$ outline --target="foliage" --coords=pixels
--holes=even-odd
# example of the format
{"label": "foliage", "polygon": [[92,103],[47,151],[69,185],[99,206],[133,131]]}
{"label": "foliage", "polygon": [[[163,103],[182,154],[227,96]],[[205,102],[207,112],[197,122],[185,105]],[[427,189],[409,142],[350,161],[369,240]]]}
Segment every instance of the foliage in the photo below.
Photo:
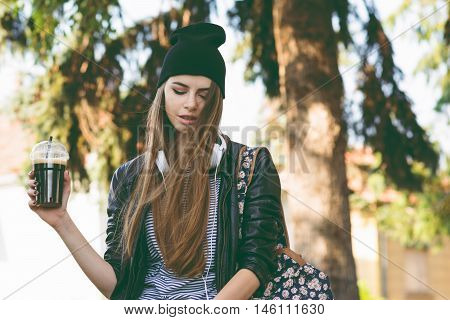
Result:
{"label": "foliage", "polygon": [[371,293],[369,288],[366,283],[362,280],[358,280],[357,283],[359,292],[360,300],[379,300],[383,298],[377,297],[376,297]]}
{"label": "foliage", "polygon": [[[77,0],[68,1],[58,0],[7,1],[0,4],[0,50],[9,50],[16,54],[33,55],[36,63],[46,71],[35,78],[31,88],[23,87],[23,91],[12,110],[36,135],[38,142],[52,135],[69,147],[70,161],[69,165],[81,188],[87,190],[93,176],[100,177],[101,186],[108,189],[110,176],[120,164],[137,155],[142,149],[145,117],[156,89],[158,70],[168,49],[168,35],[179,26],[208,19],[211,10],[215,5],[210,1],[198,0],[180,1],[166,12],[161,12],[158,16],[145,19],[127,27],[124,23],[122,9],[118,0],[109,1],[101,0],[93,2]],[[96,171],[89,174],[86,169],[86,156],[91,153],[97,153]],[[130,70],[133,74],[130,81],[125,80],[125,73]]]}
{"label": "foliage", "polygon": [[[450,235],[450,215],[449,204],[450,200],[449,187],[444,188],[443,184],[443,175],[428,179],[424,184],[424,192],[420,193],[413,192],[409,193],[404,192],[400,194],[397,201],[387,204],[381,206],[377,213],[377,219],[382,230],[385,230],[387,235],[397,240],[405,246],[418,249],[437,248],[442,246],[444,237]],[[445,173],[448,178],[448,172]]]}
{"label": "foliage", "polygon": [[418,1],[404,0],[398,9],[389,17],[387,21],[392,28],[399,20],[404,19],[406,15],[414,16],[416,20],[422,21],[415,29],[415,35],[419,43],[427,44],[427,49],[419,61],[415,70],[415,74],[422,73],[426,75],[428,82],[432,78],[436,79],[433,84],[435,88],[440,88],[441,96],[436,103],[435,110],[443,113],[447,115],[450,122],[449,108],[450,102],[450,72],[448,68],[450,64],[450,52],[449,48],[450,42],[450,6],[448,1],[436,0],[422,0]]}
{"label": "foliage", "polygon": [[[265,85],[266,93],[269,97],[274,97],[279,96],[279,78],[277,57],[275,47],[275,39],[273,29],[273,25],[272,8],[273,4],[272,0],[265,1],[261,0],[255,1],[237,1],[234,8],[227,13],[234,28],[243,32],[247,32],[243,41],[249,42],[252,49],[247,65],[245,73],[245,81],[254,81],[260,77]],[[242,45],[237,47],[241,54],[234,59],[241,58],[244,52]],[[249,45],[244,42],[245,46]]]}
{"label": "foliage", "polygon": [[[399,187],[411,190],[420,190],[424,178],[412,171],[412,161],[420,161],[434,173],[438,163],[438,153],[425,132],[420,126],[412,110],[412,103],[397,84],[403,75],[394,62],[392,47],[373,6],[366,4],[365,13],[369,18],[363,18],[354,5],[347,0],[335,0],[321,3],[325,12],[330,14],[330,20],[337,19],[335,40],[330,39],[326,41],[336,41],[343,44],[349,50],[357,54],[360,60],[358,87],[364,97],[360,107],[362,118],[352,123],[348,118],[349,126],[358,136],[363,137],[366,143],[382,154],[382,161],[388,175]],[[250,81],[261,78],[266,88],[266,92],[269,97],[277,97],[279,93],[279,85],[277,55],[273,30],[272,1],[247,0],[238,2],[228,13],[232,26],[245,33],[244,42],[239,47],[241,57],[246,55],[246,45],[249,58],[247,63],[246,78]],[[367,37],[363,43],[356,41],[349,31],[349,20],[359,25]],[[286,106],[280,105],[279,111],[286,112]]]}
{"label": "foliage", "polygon": [[[123,22],[123,10],[117,0],[89,2],[78,0],[65,1],[61,0],[6,0],[0,7],[0,50],[9,50],[16,53],[33,54],[37,65],[44,67],[45,73],[37,78],[32,88],[26,88],[13,111],[44,140],[51,134],[68,145],[71,158],[70,165],[75,175],[87,185],[89,177],[85,167],[85,158],[91,151],[97,153],[105,187],[114,169],[124,161],[136,155],[142,148],[143,121],[154,93],[160,67],[168,47],[168,34],[179,26],[198,21],[208,21],[211,10],[217,2],[210,0],[176,1],[169,10],[126,27]],[[359,88],[365,97],[360,105],[362,120],[349,126],[382,156],[381,164],[392,181],[401,188],[420,190],[424,177],[414,172],[413,163],[419,161],[432,172],[436,170],[438,157],[425,132],[418,124],[409,99],[397,84],[402,75],[393,60],[393,50],[373,7],[366,5],[367,18],[362,18],[348,0],[327,1],[327,11],[336,22],[336,39],[361,58]],[[251,81],[262,78],[268,97],[276,98],[279,94],[279,81],[277,56],[273,31],[272,1],[247,0],[237,2],[228,13],[231,25],[244,33],[244,41],[236,57],[248,57],[245,77]],[[349,20],[359,24],[366,35],[365,43],[357,43],[349,31]],[[126,70],[132,70],[133,74],[130,81],[124,81]],[[441,50],[434,54],[446,59]],[[432,27],[424,24],[423,31]],[[434,65],[441,65],[436,59]]]}
{"label": "foliage", "polygon": [[[370,166],[357,165],[358,169],[362,175],[363,187],[353,193],[350,198],[352,208],[368,215],[375,216],[379,227],[388,236],[398,241],[404,246],[418,249],[439,248],[442,244],[442,240],[450,234],[450,167],[439,171],[437,175],[431,175],[431,171],[418,162],[414,163],[413,170],[424,176],[423,192],[405,191],[397,190],[394,185],[385,178],[386,174],[377,167],[377,163],[373,162]],[[355,169],[351,163],[349,170]]]}

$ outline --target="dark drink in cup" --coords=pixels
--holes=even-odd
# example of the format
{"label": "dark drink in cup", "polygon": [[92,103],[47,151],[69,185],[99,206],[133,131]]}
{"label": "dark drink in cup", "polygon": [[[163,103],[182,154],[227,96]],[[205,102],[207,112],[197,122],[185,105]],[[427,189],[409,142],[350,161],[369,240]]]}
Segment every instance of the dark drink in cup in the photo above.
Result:
{"label": "dark drink in cup", "polygon": [[35,179],[38,183],[36,190],[38,191],[38,195],[36,197],[36,203],[43,207],[55,208],[61,206],[64,184],[64,172],[67,166],[67,162],[69,158],[67,151],[63,145],[55,141],[54,141],[51,136],[49,141],[43,141],[33,147],[31,158],[33,166]]}
{"label": "dark drink in cup", "polygon": [[53,159],[49,161],[45,159],[37,159],[33,166],[34,170],[35,178],[38,183],[37,189],[38,193],[36,199],[36,203],[41,205],[43,207],[57,207],[61,206],[64,180],[64,172],[66,168],[66,161],[60,161]]}

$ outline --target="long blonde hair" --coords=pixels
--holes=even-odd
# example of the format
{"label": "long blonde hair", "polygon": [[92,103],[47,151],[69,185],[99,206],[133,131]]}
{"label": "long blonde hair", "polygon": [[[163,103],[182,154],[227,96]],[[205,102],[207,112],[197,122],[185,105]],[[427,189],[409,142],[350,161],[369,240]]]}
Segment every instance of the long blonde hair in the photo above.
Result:
{"label": "long blonde hair", "polygon": [[[212,80],[211,87],[207,95],[204,108],[198,120],[198,126],[193,129],[193,137],[184,148],[184,153],[179,155],[174,138],[177,133],[166,114],[164,92],[165,83],[159,87],[148,113],[146,128],[143,163],[129,198],[123,209],[123,229],[121,243],[124,258],[129,259],[138,236],[137,231],[146,205],[150,204],[153,216],[156,238],[166,267],[179,276],[192,277],[202,274],[206,261],[204,254],[204,244],[206,240],[206,230],[208,222],[209,202],[209,182],[208,171],[214,144],[218,135],[218,127],[222,116],[223,100],[219,87]],[[170,169],[163,177],[167,188],[166,192],[156,164],[156,159],[158,150],[164,150]]]}

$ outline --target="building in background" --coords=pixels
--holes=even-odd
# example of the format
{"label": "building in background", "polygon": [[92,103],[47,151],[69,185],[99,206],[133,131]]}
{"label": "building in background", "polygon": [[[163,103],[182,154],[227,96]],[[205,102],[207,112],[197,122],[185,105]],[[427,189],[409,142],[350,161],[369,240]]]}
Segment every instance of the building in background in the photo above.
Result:
{"label": "building in background", "polygon": [[[352,243],[357,269],[357,273],[361,286],[367,288],[372,297],[378,297],[388,299],[448,299],[450,295],[450,276],[447,271],[450,267],[450,241],[448,237],[444,238],[442,248],[430,248],[420,249],[406,246],[388,236],[379,228],[378,223],[373,214],[368,214],[354,205],[351,209],[351,217],[353,238]],[[346,158],[349,189],[360,197],[365,199],[372,206],[393,203],[400,200],[400,192],[392,188],[388,187],[378,195],[368,186],[367,179],[356,167],[372,167],[377,160],[370,148],[359,148],[346,152]],[[444,186],[448,189],[447,181],[443,181]],[[411,215],[415,213],[411,207]]]}

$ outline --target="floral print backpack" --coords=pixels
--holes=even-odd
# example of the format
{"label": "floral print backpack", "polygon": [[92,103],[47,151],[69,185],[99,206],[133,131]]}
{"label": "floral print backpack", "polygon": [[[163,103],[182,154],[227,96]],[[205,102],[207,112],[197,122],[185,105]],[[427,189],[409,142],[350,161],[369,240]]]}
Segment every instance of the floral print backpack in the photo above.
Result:
{"label": "floral print backpack", "polygon": [[[330,300],[334,299],[329,279],[326,274],[310,264],[304,261],[301,256],[290,249],[289,244],[289,239],[283,213],[282,214],[282,221],[283,225],[279,227],[280,232],[278,236],[278,244],[276,248],[277,253],[278,267],[270,282],[269,281],[262,296],[258,298],[254,296],[250,299],[257,300]],[[260,147],[250,148],[244,145],[240,150],[238,162],[240,166],[237,172],[238,205],[239,207],[239,240],[243,239],[242,238],[241,228],[244,210],[245,196],[253,174],[254,165],[253,161],[256,157]]]}

